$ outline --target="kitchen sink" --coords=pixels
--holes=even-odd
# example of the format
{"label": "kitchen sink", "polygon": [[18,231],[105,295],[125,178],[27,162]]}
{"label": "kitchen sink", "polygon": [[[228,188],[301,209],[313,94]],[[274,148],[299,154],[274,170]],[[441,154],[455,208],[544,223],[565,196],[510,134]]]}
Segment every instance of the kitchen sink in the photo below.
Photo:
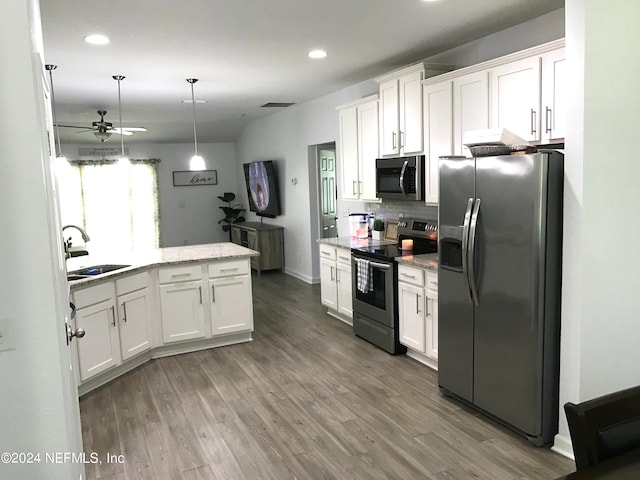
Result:
{"label": "kitchen sink", "polygon": [[81,280],[86,278],[90,278],[90,276],[88,275],[81,275],[71,274],[67,274],[67,281],[72,281]]}
{"label": "kitchen sink", "polygon": [[69,277],[80,277],[73,280],[77,280],[110,272],[129,267],[131,265],[104,264],[102,265],[97,265],[76,270],[68,272],[68,279],[71,280]]}

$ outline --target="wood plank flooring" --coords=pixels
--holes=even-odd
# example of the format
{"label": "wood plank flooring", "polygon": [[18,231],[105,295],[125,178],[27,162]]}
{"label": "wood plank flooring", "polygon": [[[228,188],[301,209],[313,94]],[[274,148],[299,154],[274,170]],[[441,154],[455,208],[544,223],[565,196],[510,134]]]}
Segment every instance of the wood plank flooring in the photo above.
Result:
{"label": "wood plank flooring", "polygon": [[[253,278],[255,329],[254,342],[154,360],[81,399],[81,413],[85,452],[97,452],[104,463],[86,466],[87,479],[122,480],[145,479],[161,480],[350,479],[416,479],[465,480],[552,479],[574,470],[574,463],[546,449],[539,449],[495,423],[438,393],[436,373],[405,356],[394,357],[354,336],[349,327],[327,315],[320,305],[319,286],[311,286],[278,272],[264,273],[261,279]],[[106,463],[105,454],[124,455],[124,463]]]}

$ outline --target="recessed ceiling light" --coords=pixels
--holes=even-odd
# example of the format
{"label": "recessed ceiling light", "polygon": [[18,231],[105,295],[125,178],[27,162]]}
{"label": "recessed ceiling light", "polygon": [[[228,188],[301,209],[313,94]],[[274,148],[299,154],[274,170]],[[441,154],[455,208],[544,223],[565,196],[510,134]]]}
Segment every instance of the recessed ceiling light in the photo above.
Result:
{"label": "recessed ceiling light", "polygon": [[[191,99],[187,99],[185,100],[180,100],[181,103],[187,104],[191,104],[193,103]],[[198,104],[203,104],[207,103],[207,100],[203,100],[199,99],[200,100],[195,100],[195,103]]]}
{"label": "recessed ceiling light", "polygon": [[308,53],[308,56],[313,59],[321,59],[326,57],[328,53],[324,50],[318,49],[315,50],[313,50]]}
{"label": "recessed ceiling light", "polygon": [[108,37],[104,35],[98,34],[93,34],[85,37],[85,41],[88,43],[95,45],[104,45],[109,43],[110,41]]}

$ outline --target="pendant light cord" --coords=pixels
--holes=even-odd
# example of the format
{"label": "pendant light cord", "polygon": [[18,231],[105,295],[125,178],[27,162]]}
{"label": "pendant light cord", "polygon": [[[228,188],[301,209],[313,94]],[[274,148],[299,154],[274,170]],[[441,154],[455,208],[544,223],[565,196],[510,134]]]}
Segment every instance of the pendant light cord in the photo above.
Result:
{"label": "pendant light cord", "polygon": [[45,67],[49,72],[50,80],[51,100],[52,114],[53,123],[55,128],[55,132],[57,147],[57,157],[62,155],[60,140],[59,126],[58,125],[55,107],[55,98],[53,82],[52,73],[57,67],[56,65],[47,64]]}
{"label": "pendant light cord", "polygon": [[196,122],[196,111],[195,104],[194,89],[194,85],[199,79],[191,78],[186,80],[191,84],[192,105],[193,109],[193,121],[194,139],[195,155],[198,155],[197,137]]}
{"label": "pendant light cord", "polygon": [[121,75],[117,75],[112,77],[117,80],[118,84],[118,96],[119,116],[119,120],[121,140],[121,155],[123,159],[125,157],[124,146],[124,136],[122,124],[121,98],[121,81],[127,77]]}

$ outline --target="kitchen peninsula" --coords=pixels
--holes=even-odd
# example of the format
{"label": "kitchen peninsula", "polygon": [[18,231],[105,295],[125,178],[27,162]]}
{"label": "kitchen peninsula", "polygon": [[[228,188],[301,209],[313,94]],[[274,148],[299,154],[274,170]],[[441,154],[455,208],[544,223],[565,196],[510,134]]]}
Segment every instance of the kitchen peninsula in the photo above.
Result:
{"label": "kitchen peninsula", "polygon": [[68,271],[72,273],[93,266],[122,267],[108,272],[68,282],[75,311],[72,328],[85,330],[85,336],[72,344],[77,383],[80,396],[154,358],[249,341],[253,330],[253,310],[250,262],[259,252],[231,243],[218,243],[157,249],[130,255],[97,258],[93,256],[72,258],[68,262]]}

